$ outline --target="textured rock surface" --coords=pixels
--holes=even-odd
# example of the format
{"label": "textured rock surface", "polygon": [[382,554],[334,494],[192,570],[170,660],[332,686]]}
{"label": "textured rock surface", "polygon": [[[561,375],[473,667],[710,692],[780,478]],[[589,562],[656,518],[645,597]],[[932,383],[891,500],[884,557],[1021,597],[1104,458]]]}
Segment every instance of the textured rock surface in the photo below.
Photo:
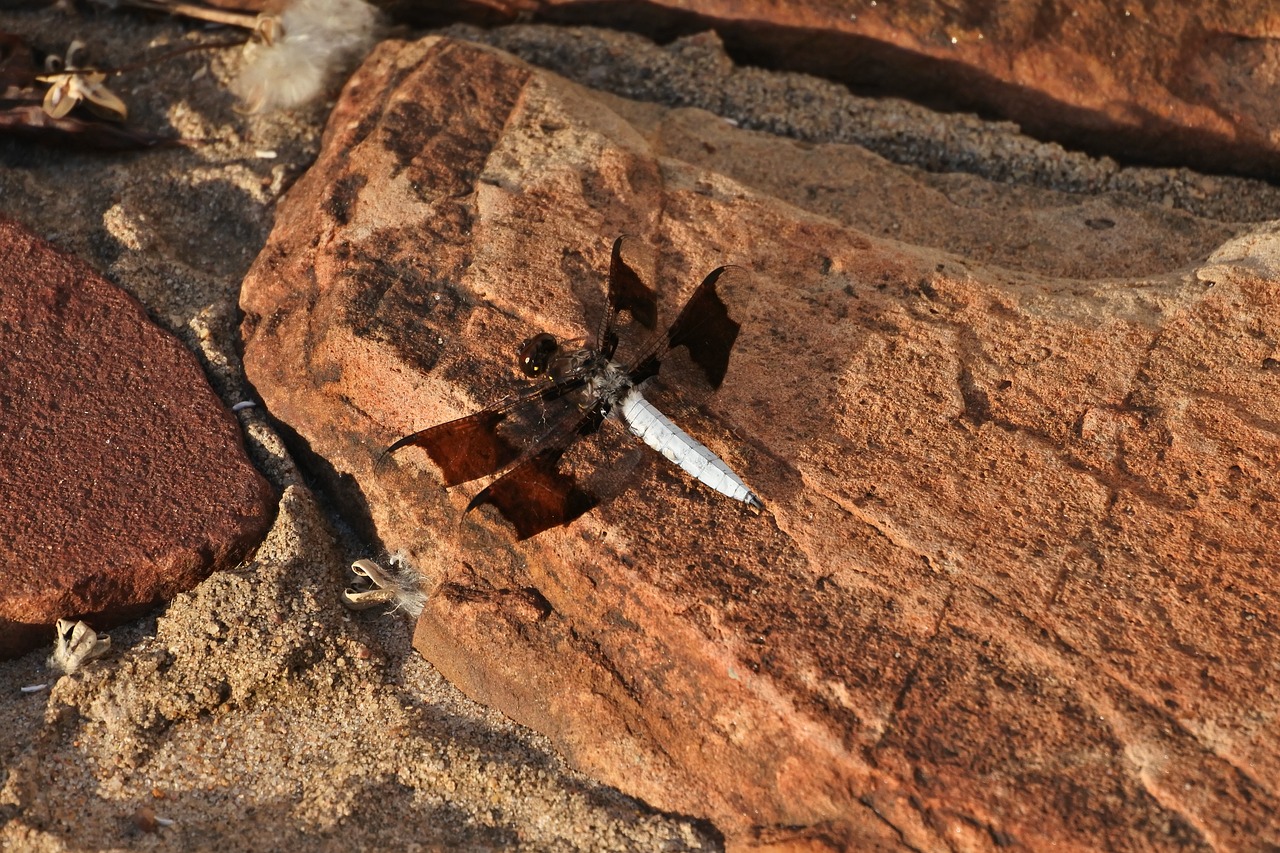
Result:
{"label": "textured rock surface", "polygon": [[847,82],[860,91],[908,97],[938,108],[971,110],[1017,122],[1030,134],[1118,157],[1269,177],[1280,168],[1275,80],[1280,69],[1279,14],[1270,3],[1181,3],[1171,0],[1124,5],[1097,0],[1069,3],[1047,0],[995,4],[981,1],[911,3],[740,2],[736,0],[661,0],[645,3],[581,0],[473,0],[466,4],[409,1],[385,4],[397,16],[435,25],[460,18],[486,24],[530,19],[630,29],[661,39],[715,28],[739,62],[771,68],[797,70]]}
{"label": "textured rock surface", "polygon": [[[981,1],[905,3],[742,2],[738,0],[661,0],[636,4],[627,0],[470,0],[464,3],[423,0],[377,0],[391,18],[434,26],[463,21],[486,25],[534,20],[632,30],[663,40],[714,28],[742,64],[806,72],[848,83],[861,92],[899,96],[945,110],[968,110],[1017,122],[1029,134],[1128,161],[1192,166],[1213,171],[1271,177],[1280,171],[1280,114],[1275,89],[1280,70],[1280,14],[1271,3],[1182,3],[1171,0],[1124,5],[1097,0],[1071,3],[1047,0],[995,4]],[[264,0],[215,0],[215,5],[258,11],[268,4]]]}
{"label": "textured rock surface", "polygon": [[0,599],[0,655],[11,656],[50,639],[52,624],[61,617],[91,617],[97,627],[115,624],[196,584],[214,570],[233,567],[266,532],[276,506],[272,490],[245,455],[238,422],[212,392],[196,360],[177,340],[151,323],[138,301],[10,220],[0,220],[0,412],[5,426],[0,435],[0,576],[6,593]]}
{"label": "textured rock surface", "polygon": [[[331,118],[323,153],[280,207],[275,231],[244,285],[246,368],[262,397],[365,527],[416,562],[435,590],[418,627],[417,647],[466,691],[545,732],[580,766],[664,809],[709,816],[737,842],[899,847],[1209,848],[1278,843],[1277,597],[1270,560],[1277,504],[1280,236],[1106,194],[1089,198],[898,168],[846,146],[811,147],[737,130],[700,111],[659,109],[592,93],[473,45],[429,40],[382,45],[353,79]],[[583,335],[583,306],[598,307],[608,242],[619,232],[641,236],[660,248],[662,286],[677,294],[722,261],[748,265],[755,277],[733,296],[745,323],[724,390],[685,424],[745,475],[769,509],[749,518],[659,465],[639,464],[636,487],[567,528],[519,545],[485,513],[459,520],[474,485],[446,492],[424,456],[377,466],[377,453],[396,436],[475,409],[511,386],[511,353],[534,330]],[[896,217],[910,243],[870,238]]]}
{"label": "textured rock surface", "polygon": [[[714,32],[704,32],[659,46],[641,36],[586,28],[565,31],[557,27],[532,24],[484,30],[463,24],[446,30],[450,35],[491,44],[586,86],[636,100],[700,108],[731,119],[737,126],[772,133],[811,143],[851,143],[900,164],[939,173],[956,172],[1008,183],[1067,191],[1079,195],[1124,193],[1132,198],[1224,221],[1280,219],[1277,188],[1256,180],[1225,176],[1208,176],[1185,169],[1170,170],[1128,166],[1022,136],[1011,123],[986,121],[970,114],[942,114],[900,99],[853,96],[846,86],[797,73],[772,72],[732,63]],[[888,237],[897,223],[881,223]],[[930,215],[928,209],[911,211],[913,216]]]}

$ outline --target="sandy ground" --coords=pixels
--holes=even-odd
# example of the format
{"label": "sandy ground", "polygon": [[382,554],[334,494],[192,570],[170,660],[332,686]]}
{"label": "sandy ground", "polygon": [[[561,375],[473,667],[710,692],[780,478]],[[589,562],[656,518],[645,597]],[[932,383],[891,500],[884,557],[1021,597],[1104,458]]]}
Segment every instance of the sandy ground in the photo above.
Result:
{"label": "sandy ground", "polygon": [[[0,665],[0,849],[45,850],[156,849],[498,849],[717,849],[722,843],[714,827],[659,812],[568,769],[543,738],[464,698],[409,648],[411,625],[403,615],[346,612],[338,601],[351,560],[370,555],[313,495],[260,410],[241,412],[251,456],[283,493],[278,520],[265,545],[238,571],[216,575],[149,618],[113,632],[113,652],[75,675],[53,680],[41,651]],[[228,404],[251,398],[237,354],[238,284],[270,230],[273,203],[305,169],[317,150],[327,105],[267,116],[241,115],[225,85],[240,59],[234,50],[192,54],[126,77],[112,87],[128,102],[137,127],[172,131],[197,144],[125,155],[86,153],[0,139],[0,209],[94,266],[143,301],[155,319],[198,353],[215,388]],[[591,39],[560,39],[548,28],[513,28],[486,38],[614,93],[717,108],[744,126],[783,131],[814,141],[856,141],[904,162],[1059,188],[1118,189],[1232,223],[1280,217],[1280,194],[1263,184],[1153,170],[1128,170],[1018,137],[1011,127],[934,114],[896,101],[875,108],[820,80],[728,68],[713,40],[688,40],[665,52],[627,36],[628,50],[600,50],[595,63]],[[0,12],[0,26],[51,50],[85,37],[97,63],[124,64],[151,50],[225,37],[202,28],[105,12],[75,14],[34,9]],[[157,829],[146,820],[151,812],[174,823]],[[20,687],[42,682],[50,689],[25,694]]]}

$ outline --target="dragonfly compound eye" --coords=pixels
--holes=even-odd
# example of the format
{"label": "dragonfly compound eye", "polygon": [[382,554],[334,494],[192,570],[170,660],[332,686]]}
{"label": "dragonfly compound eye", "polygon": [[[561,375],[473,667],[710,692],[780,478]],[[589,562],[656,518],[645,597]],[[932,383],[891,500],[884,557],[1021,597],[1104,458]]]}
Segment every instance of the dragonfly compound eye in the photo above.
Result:
{"label": "dragonfly compound eye", "polygon": [[525,341],[520,351],[518,359],[520,369],[526,375],[532,377],[538,377],[546,374],[549,361],[559,348],[555,337],[547,333],[541,333]]}

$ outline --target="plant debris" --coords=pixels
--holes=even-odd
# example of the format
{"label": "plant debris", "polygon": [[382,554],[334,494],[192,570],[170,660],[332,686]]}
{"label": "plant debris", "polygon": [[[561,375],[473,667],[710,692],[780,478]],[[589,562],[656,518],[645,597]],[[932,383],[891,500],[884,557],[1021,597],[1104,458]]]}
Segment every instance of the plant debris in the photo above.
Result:
{"label": "plant debris", "polygon": [[45,63],[47,73],[36,78],[40,82],[49,84],[50,88],[43,99],[42,108],[52,119],[64,118],[74,107],[83,102],[89,110],[99,117],[122,122],[127,119],[128,110],[124,102],[107,88],[105,84],[107,73],[82,66],[79,61],[85,52],[85,43],[77,39],[72,41],[64,58],[53,55],[47,57]]}
{"label": "plant debris", "polygon": [[246,65],[230,87],[243,102],[248,113],[298,107],[319,97],[336,77],[353,67],[376,42],[380,16],[374,6],[364,0],[287,0],[275,12],[253,15],[181,0],[93,0],[110,8],[124,7],[157,12],[249,30],[250,35],[244,48]]}
{"label": "plant debris", "polygon": [[49,55],[43,68],[36,64],[36,52],[21,35],[0,31],[0,133],[23,136],[45,144],[63,144],[103,150],[136,150],[175,140],[122,126],[128,115],[126,104],[104,85],[110,72],[82,65],[85,44],[77,40],[72,42],[64,56]]}

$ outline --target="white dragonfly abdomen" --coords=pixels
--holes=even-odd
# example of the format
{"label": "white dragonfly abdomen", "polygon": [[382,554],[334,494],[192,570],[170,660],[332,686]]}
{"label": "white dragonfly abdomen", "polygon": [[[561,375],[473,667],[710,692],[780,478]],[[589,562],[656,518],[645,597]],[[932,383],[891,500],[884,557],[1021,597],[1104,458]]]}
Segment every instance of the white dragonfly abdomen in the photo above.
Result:
{"label": "white dragonfly abdomen", "polygon": [[639,390],[632,387],[619,403],[620,415],[632,433],[692,476],[718,492],[746,504],[757,511],[763,508],[762,502],[719,457],[676,425],[645,399]]}

